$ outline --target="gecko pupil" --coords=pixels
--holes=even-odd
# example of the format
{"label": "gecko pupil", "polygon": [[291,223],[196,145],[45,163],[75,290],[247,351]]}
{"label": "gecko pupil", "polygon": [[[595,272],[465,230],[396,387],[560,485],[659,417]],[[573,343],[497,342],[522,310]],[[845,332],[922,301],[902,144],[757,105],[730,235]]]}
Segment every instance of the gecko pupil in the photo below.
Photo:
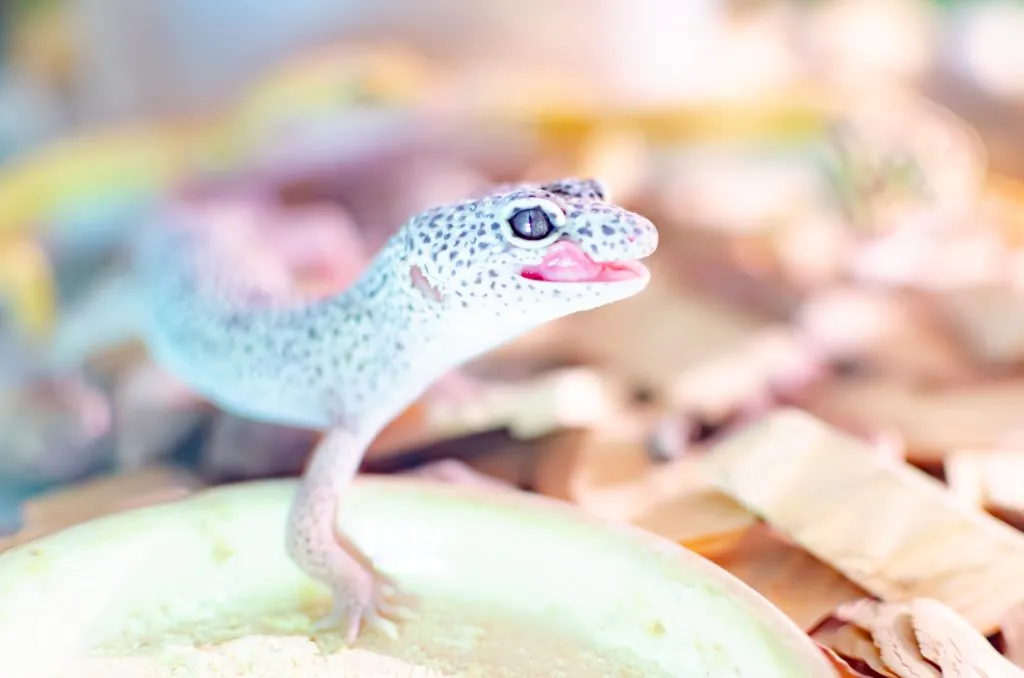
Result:
{"label": "gecko pupil", "polygon": [[512,215],[510,222],[513,232],[519,237],[530,241],[540,240],[548,236],[554,229],[545,211],[538,207],[518,211]]}

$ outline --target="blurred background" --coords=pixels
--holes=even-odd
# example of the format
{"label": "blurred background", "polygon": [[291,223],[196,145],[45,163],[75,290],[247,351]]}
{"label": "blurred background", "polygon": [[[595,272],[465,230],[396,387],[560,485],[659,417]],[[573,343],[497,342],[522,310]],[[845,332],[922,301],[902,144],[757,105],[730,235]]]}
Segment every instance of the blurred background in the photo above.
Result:
{"label": "blurred background", "polygon": [[[579,365],[621,385],[627,396],[612,409],[641,416],[628,436],[642,461],[608,473],[637,474],[696,449],[736,422],[782,402],[802,407],[860,434],[898,433],[907,460],[940,473],[944,454],[965,444],[998,447],[1015,434],[1014,413],[972,438],[957,430],[949,439],[921,434],[927,414],[872,410],[881,387],[905,399],[994,380],[1015,385],[1024,342],[1019,289],[1024,160],[1024,3],[1010,0],[516,0],[9,0],[0,5],[0,490],[10,530],[18,529],[20,503],[46,489],[114,470],[135,472],[170,459],[206,482],[297,473],[312,443],[309,433],[267,431],[213,411],[149,366],[132,325],[124,246],[131,231],[173,201],[255,187],[255,217],[282,226],[325,219],[337,227],[334,280],[352,279],[369,254],[408,217],[427,206],[463,197],[496,182],[594,174],[608,182],[615,200],[654,219],[663,234],[651,288],[635,300],[557,324],[469,369],[494,381],[521,380]],[[510,426],[507,413],[433,429],[421,419],[373,456],[385,471],[409,469],[429,458],[457,456],[514,484],[563,495],[568,482],[520,477],[520,466],[472,461],[513,445],[493,438],[465,454],[454,439]],[[518,438],[536,440],[617,420],[599,413],[539,423]],[[544,455],[539,445],[515,443],[513,457]],[[521,397],[524,413],[564,411]],[[223,450],[243,447],[242,462]],[[443,438],[450,446],[422,453]]]}
{"label": "blurred background", "polygon": [[300,0],[283,9],[267,0],[220,1],[12,0],[3,7],[3,153],[10,156],[58,136],[99,126],[201,114],[226,105],[282,61],[318,47],[353,43],[395,45],[456,72],[479,97],[491,96],[532,108],[569,86],[572,100],[586,98],[627,107],[677,105],[702,101],[751,101],[822,80],[835,83],[891,81],[941,91],[954,107],[973,109],[1020,98],[1022,57],[1014,47],[1024,22],[1019,3],[1010,1],[818,0],[795,2],[697,0],[687,3],[563,0],[549,3],[370,1]]}

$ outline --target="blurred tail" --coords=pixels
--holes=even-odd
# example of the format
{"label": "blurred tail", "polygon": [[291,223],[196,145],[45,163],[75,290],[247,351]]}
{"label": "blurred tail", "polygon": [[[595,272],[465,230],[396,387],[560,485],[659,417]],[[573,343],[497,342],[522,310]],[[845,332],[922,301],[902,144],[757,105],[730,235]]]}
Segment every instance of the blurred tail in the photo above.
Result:
{"label": "blurred tail", "polygon": [[48,349],[46,363],[52,367],[74,369],[89,357],[103,350],[133,341],[140,336],[142,320],[138,290],[138,282],[127,265],[111,272],[96,283],[83,297],[79,303],[63,312]]}

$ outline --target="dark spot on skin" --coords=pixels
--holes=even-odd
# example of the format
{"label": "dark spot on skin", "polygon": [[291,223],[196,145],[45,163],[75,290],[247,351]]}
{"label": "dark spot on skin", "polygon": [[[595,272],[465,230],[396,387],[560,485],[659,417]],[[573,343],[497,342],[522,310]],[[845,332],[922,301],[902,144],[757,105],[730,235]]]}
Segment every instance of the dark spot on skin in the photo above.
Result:
{"label": "dark spot on skin", "polygon": [[611,236],[615,234],[615,230],[610,226],[604,223],[601,227],[602,233],[607,236]]}

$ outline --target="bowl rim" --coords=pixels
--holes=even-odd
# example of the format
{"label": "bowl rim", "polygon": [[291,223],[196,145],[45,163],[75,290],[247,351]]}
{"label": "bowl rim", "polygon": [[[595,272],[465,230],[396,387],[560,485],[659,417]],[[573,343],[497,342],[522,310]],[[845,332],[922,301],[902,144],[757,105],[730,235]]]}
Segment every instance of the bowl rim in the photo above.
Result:
{"label": "bowl rim", "polygon": [[806,662],[801,668],[827,676],[838,676],[834,668],[812,639],[789,617],[765,597],[743,581],[712,561],[678,543],[632,524],[594,515],[567,501],[524,491],[497,492],[481,487],[466,484],[440,483],[427,479],[384,475],[373,477],[358,476],[357,482],[366,487],[376,486],[392,491],[425,491],[447,499],[470,500],[475,503],[485,502],[513,517],[532,512],[557,513],[568,523],[575,522],[578,526],[617,537],[636,549],[670,560],[681,569],[689,570],[722,590],[739,598],[746,608],[777,633],[778,640],[783,642],[794,658],[799,657]]}
{"label": "bowl rim", "polygon": [[[413,477],[375,475],[367,476],[359,475],[354,481],[354,485],[371,494],[404,497],[415,495],[414,502],[428,504],[440,502],[487,507],[516,523],[538,515],[556,516],[557,520],[538,523],[545,530],[566,533],[580,529],[621,541],[641,559],[656,558],[672,571],[695,578],[737,600],[746,614],[761,624],[785,653],[786,661],[792,664],[789,669],[804,675],[825,678],[839,678],[835,667],[809,636],[790,618],[750,586],[715,563],[675,542],[631,524],[590,514],[568,501],[519,490],[497,491],[493,489]],[[162,520],[175,520],[172,507],[185,505],[203,512],[202,503],[213,501],[244,502],[246,497],[263,488],[298,488],[299,480],[295,478],[250,481],[207,487],[180,498],[97,517],[20,544],[0,554],[0,575],[13,559],[27,558],[29,563],[38,548],[54,542],[56,553],[67,552],[64,540],[76,534],[86,533],[97,524],[114,522],[126,515],[154,514]],[[535,522],[529,529],[538,529]]]}

